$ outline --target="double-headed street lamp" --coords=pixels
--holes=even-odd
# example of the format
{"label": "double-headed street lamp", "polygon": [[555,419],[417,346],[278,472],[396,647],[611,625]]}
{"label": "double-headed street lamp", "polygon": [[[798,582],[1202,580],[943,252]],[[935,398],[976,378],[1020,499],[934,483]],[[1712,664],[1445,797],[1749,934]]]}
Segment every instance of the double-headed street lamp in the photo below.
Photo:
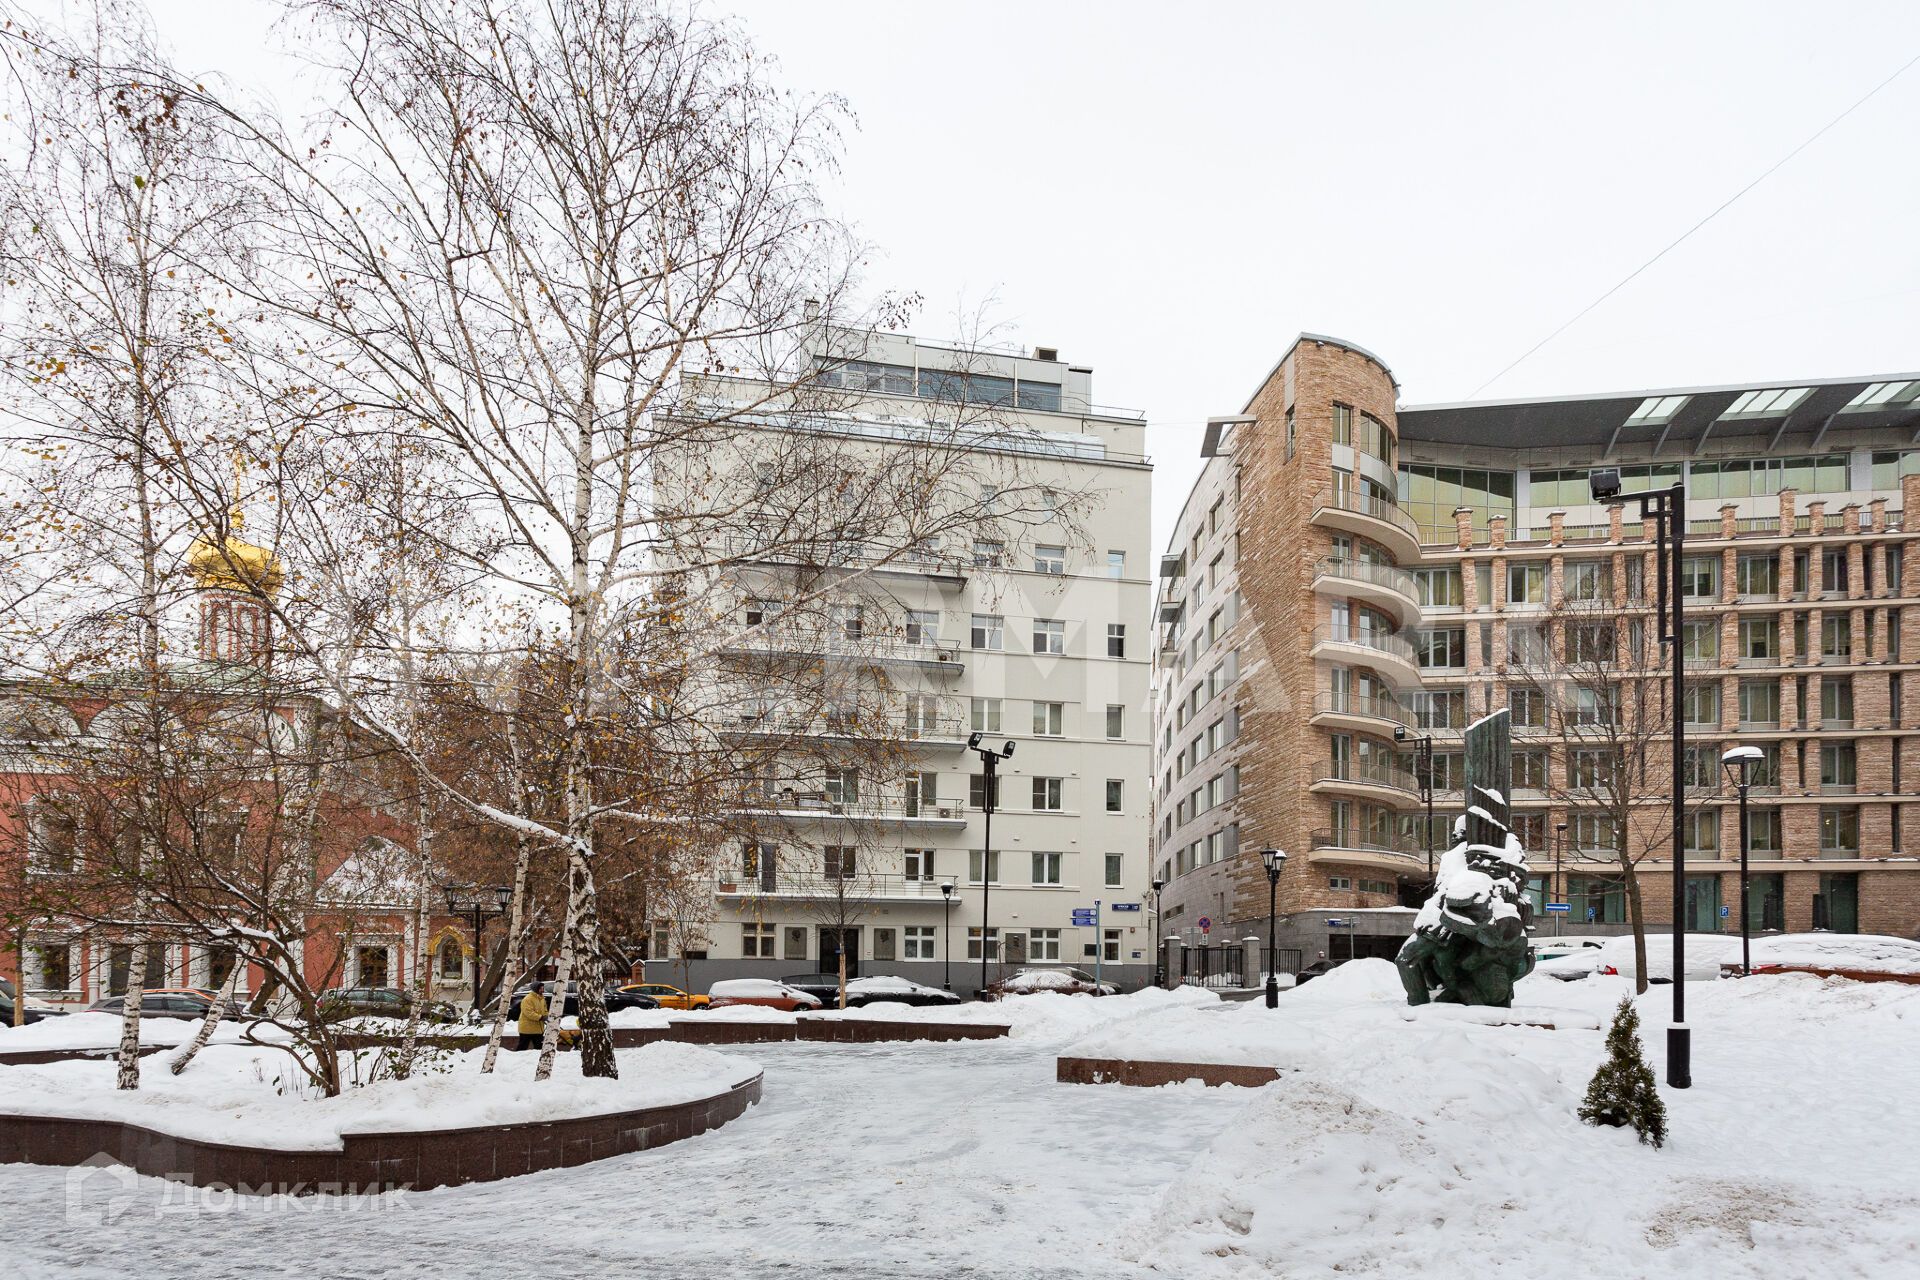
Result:
{"label": "double-headed street lamp", "polygon": [[1657,610],[1661,623],[1661,643],[1668,646],[1671,686],[1670,698],[1672,766],[1673,1002],[1671,1022],[1667,1030],[1667,1083],[1674,1088],[1690,1088],[1690,1030],[1685,1023],[1685,880],[1684,693],[1684,664],[1681,640],[1684,630],[1684,596],[1680,581],[1686,525],[1685,485],[1679,480],[1667,488],[1628,494],[1621,491],[1621,476],[1618,468],[1594,469],[1589,474],[1591,496],[1596,504],[1607,505],[1631,499],[1639,503],[1641,518],[1655,517],[1657,544]]}
{"label": "double-headed street lamp", "polygon": [[1738,792],[1740,849],[1739,880],[1742,975],[1750,975],[1750,959],[1749,820],[1748,801],[1752,769],[1765,759],[1763,751],[1756,746],[1742,745],[1727,750],[1722,757],[1723,768]]}
{"label": "double-headed street lamp", "polygon": [[1277,913],[1277,883],[1287,855],[1278,848],[1263,848],[1259,853],[1269,881],[1269,931],[1265,1003],[1267,1008],[1276,1009],[1278,1002],[1276,929]]}
{"label": "double-headed street lamp", "polygon": [[954,877],[948,876],[942,881],[940,886],[944,902],[943,945],[943,990],[952,991],[950,964],[951,958],[951,909],[956,885]]}
{"label": "double-headed street lamp", "polygon": [[984,823],[982,861],[981,992],[989,985],[989,931],[988,926],[991,882],[994,869],[994,853],[991,838],[991,823],[997,800],[996,768],[1000,761],[1010,758],[1014,751],[1015,743],[1007,739],[998,751],[981,746],[985,734],[975,731],[969,736],[968,747],[980,757],[983,773],[983,801]]}
{"label": "double-headed street lamp", "polygon": [[442,886],[449,915],[472,920],[473,933],[474,968],[473,973],[473,1011],[479,1013],[482,951],[482,929],[486,920],[503,916],[507,913],[512,899],[512,888],[507,886],[481,886],[448,884]]}

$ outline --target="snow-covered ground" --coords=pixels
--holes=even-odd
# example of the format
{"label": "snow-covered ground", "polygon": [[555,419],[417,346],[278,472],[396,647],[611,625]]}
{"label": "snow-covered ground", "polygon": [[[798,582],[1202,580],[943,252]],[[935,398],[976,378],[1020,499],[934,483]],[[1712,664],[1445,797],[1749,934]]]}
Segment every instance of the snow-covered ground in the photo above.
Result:
{"label": "snow-covered ground", "polygon": [[[758,1072],[750,1060],[685,1044],[663,1043],[618,1052],[619,1080],[582,1079],[577,1054],[557,1055],[552,1080],[538,1084],[532,1079],[537,1054],[504,1052],[495,1073],[481,1075],[482,1050],[424,1054],[414,1075],[403,1081],[384,1079],[326,1099],[283,1051],[249,1045],[211,1044],[177,1077],[167,1069],[164,1056],[144,1059],[141,1088],[129,1092],[114,1088],[116,1065],[109,1059],[0,1067],[0,1114],[123,1120],[174,1135],[209,1141],[312,1150],[339,1149],[342,1133],[452,1128],[601,1114],[678,1103],[719,1093]],[[357,1056],[368,1064],[376,1056],[369,1050]]]}
{"label": "snow-covered ground", "polygon": [[[664,1280],[975,1277],[985,1280],[1256,1277],[1692,1277],[1733,1278],[1920,1277],[1920,1112],[1906,1097],[1920,1038],[1920,988],[1793,975],[1690,986],[1695,1088],[1665,1091],[1672,1137],[1663,1151],[1578,1122],[1573,1112],[1602,1051],[1599,1023],[1628,986],[1617,979],[1522,984],[1521,1015],[1555,1009],[1560,1030],[1505,1024],[1479,1011],[1403,1008],[1389,965],[1362,960],[1285,995],[1276,1013],[1194,992],[1100,999],[1034,996],[965,1014],[1013,1021],[1011,1039],[954,1043],[754,1045],[740,1052],[766,1069],[766,1101],[720,1131],[647,1153],[518,1179],[350,1204],[250,1202],[148,1182],[115,1220],[66,1216],[67,1170],[0,1165],[0,1205],[35,1228],[9,1241],[11,1275],[240,1277],[288,1271],[335,1276],[646,1275]],[[1056,1085],[1054,1055],[1129,1044],[1170,1046],[1158,1056],[1253,1061],[1277,1048],[1293,1071],[1263,1090]],[[1639,1002],[1649,1055],[1661,1075],[1668,988],[1657,987]],[[553,1253],[527,1232],[561,1212]]]}
{"label": "snow-covered ground", "polygon": [[[1694,1087],[1663,1091],[1671,1135],[1663,1151],[1638,1144],[1630,1132],[1585,1127],[1574,1113],[1602,1053],[1600,1023],[1631,985],[1613,977],[1566,984],[1532,977],[1519,984],[1514,1019],[1552,1021],[1557,1029],[1502,1024],[1494,1011],[1405,1007],[1390,963],[1359,960],[1284,997],[1278,1018],[1256,1005],[1180,1013],[1083,1037],[1067,1051],[1103,1056],[1266,1062],[1293,1069],[1266,1090],[1170,1186],[1152,1214],[1127,1224],[1125,1254],[1161,1273],[1187,1278],[1330,1275],[1532,1277],[1568,1272],[1590,1277],[1920,1277],[1920,1115],[1906,1083],[1920,1057],[1920,988],[1793,975],[1689,984]],[[1661,1079],[1672,988],[1658,985],[1638,1000],[1648,1058]]]}

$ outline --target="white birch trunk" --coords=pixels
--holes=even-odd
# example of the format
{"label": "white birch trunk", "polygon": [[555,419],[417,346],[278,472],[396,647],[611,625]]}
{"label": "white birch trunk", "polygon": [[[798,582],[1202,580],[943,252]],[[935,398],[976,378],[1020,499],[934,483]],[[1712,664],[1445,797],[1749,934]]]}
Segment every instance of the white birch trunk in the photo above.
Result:
{"label": "white birch trunk", "polygon": [[140,1084],[139,1047],[142,1003],[147,980],[147,943],[142,940],[135,943],[129,969],[128,989],[125,996],[120,1040],[116,1057],[117,1065],[116,1088],[122,1090],[137,1090]]}
{"label": "white birch trunk", "polygon": [[[502,967],[500,985],[491,1022],[487,1047],[481,1068],[482,1074],[490,1074],[495,1067],[507,1012],[509,1008],[513,980],[520,961],[520,938],[524,920],[524,901],[532,844],[524,834],[519,838],[508,928],[507,950]],[[478,948],[476,939],[476,982],[478,978]]]}
{"label": "white birch trunk", "polygon": [[562,940],[557,970],[556,993],[549,1005],[540,1055],[535,1076],[536,1081],[544,1081],[550,1077],[559,1037],[560,1025],[563,1017],[566,992],[571,979],[574,960],[573,941],[572,894],[570,889],[568,914],[561,935]]}
{"label": "white birch trunk", "polygon": [[222,1019],[228,1003],[235,998],[241,978],[246,969],[246,957],[237,954],[233,968],[219,995],[204,1017],[195,1037],[169,1061],[170,1074],[179,1075],[210,1040]]}

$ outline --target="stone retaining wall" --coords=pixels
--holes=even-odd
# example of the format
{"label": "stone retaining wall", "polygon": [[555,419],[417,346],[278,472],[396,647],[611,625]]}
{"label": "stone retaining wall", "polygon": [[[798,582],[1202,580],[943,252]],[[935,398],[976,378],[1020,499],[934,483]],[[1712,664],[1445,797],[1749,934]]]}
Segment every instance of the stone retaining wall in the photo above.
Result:
{"label": "stone retaining wall", "polygon": [[[736,1045],[795,1041],[857,1043],[898,1042],[940,1042],[1005,1038],[1010,1032],[1008,1026],[967,1023],[895,1022],[877,1020],[800,1017],[797,1022],[734,1022],[695,1016],[670,1022],[666,1027],[614,1028],[612,1034],[615,1049],[633,1048],[663,1040],[706,1045]],[[44,1064],[63,1061],[110,1059],[116,1052],[110,1047],[78,1049],[53,1049],[0,1052],[0,1066]],[[485,1035],[461,1034],[423,1034],[422,1041],[453,1050],[478,1049],[486,1044]],[[335,1039],[341,1051],[371,1049],[394,1043],[390,1038],[364,1034],[344,1034]],[[142,1046],[141,1055],[171,1052],[178,1046]],[[514,1035],[503,1036],[502,1052],[513,1053]]]}
{"label": "stone retaining wall", "polygon": [[757,1074],[714,1096],[674,1105],[560,1120],[445,1130],[344,1135],[341,1151],[287,1151],[183,1138],[122,1121],[30,1116],[0,1116],[0,1162],[80,1166],[101,1156],[142,1173],[204,1187],[224,1188],[254,1194],[363,1194],[400,1188],[418,1190],[498,1179],[628,1154],[701,1134],[733,1120],[762,1098],[762,1077]]}
{"label": "stone retaining wall", "polygon": [[1061,1083],[1082,1084],[1114,1084],[1148,1087],[1195,1080],[1207,1086],[1234,1085],[1256,1087],[1277,1081],[1283,1073],[1279,1068],[1246,1064],[1224,1064],[1068,1057],[1056,1059],[1056,1080]]}

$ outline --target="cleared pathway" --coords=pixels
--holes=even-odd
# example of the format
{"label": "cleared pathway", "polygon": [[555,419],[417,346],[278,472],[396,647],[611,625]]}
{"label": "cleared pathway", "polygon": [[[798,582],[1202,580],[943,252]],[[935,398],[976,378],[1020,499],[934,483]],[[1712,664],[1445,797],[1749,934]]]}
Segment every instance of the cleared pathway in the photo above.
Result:
{"label": "cleared pathway", "polygon": [[1050,1044],[1014,1041],[984,1044],[743,1046],[737,1052],[766,1066],[766,1100],[722,1131],[640,1155],[499,1182],[347,1204],[245,1200],[145,1181],[110,1222],[97,1213],[68,1220],[65,1170],[0,1164],[8,1274],[22,1276],[196,1277],[569,1276],[583,1280],[634,1275],[676,1280],[841,1277],[1122,1277],[1140,1274],[1111,1252],[1165,1184],[1234,1119],[1251,1094],[1189,1086],[1151,1090],[1056,1085]]}

